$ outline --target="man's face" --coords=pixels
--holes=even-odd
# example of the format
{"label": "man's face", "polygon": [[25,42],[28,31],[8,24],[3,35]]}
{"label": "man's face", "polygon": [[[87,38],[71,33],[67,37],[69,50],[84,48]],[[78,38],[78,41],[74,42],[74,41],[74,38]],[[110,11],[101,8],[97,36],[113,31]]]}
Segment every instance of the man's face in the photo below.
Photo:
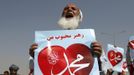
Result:
{"label": "man's face", "polygon": [[78,16],[80,14],[79,9],[80,8],[75,7],[77,6],[73,4],[69,4],[64,8],[62,16],[66,18],[73,18],[74,16]]}
{"label": "man's face", "polygon": [[17,75],[17,70],[11,69],[10,71],[10,75]]}

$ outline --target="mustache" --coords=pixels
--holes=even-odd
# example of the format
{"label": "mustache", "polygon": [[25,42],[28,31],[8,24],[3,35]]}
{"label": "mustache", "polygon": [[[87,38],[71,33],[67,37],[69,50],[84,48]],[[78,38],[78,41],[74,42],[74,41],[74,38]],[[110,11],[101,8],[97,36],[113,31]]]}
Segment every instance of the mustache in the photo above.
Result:
{"label": "mustache", "polygon": [[70,14],[74,15],[76,13],[72,10],[69,10],[64,14],[68,15],[66,14]]}
{"label": "mustache", "polygon": [[67,18],[71,18],[75,16],[75,12],[72,10],[68,10],[67,12],[63,12],[63,15],[62,16]]}

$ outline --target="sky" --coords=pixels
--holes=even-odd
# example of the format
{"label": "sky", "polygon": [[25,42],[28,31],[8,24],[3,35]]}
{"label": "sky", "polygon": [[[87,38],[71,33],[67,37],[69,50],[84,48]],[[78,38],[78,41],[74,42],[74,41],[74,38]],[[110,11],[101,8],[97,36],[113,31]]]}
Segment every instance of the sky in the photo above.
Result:
{"label": "sky", "polygon": [[[8,68],[11,64],[15,64],[19,66],[20,68],[19,73],[23,75],[27,75],[29,71],[28,66],[28,61],[29,57],[28,50],[31,44],[34,43],[34,32],[39,30],[43,31],[50,30],[60,30],[62,29],[58,26],[57,22],[61,16],[63,8],[69,3],[72,2],[76,4],[82,10],[84,17],[83,16],[83,21],[80,25],[79,29],[88,29],[90,28],[95,29],[96,36],[97,40],[101,43],[104,49],[105,50],[108,43],[114,44],[114,40],[115,41],[115,45],[122,47],[126,49],[127,42],[129,37],[133,35],[134,35],[134,29],[133,31],[134,25],[134,0],[0,0],[0,73],[4,73],[2,72],[9,69]],[[114,37],[115,34],[115,39]]]}

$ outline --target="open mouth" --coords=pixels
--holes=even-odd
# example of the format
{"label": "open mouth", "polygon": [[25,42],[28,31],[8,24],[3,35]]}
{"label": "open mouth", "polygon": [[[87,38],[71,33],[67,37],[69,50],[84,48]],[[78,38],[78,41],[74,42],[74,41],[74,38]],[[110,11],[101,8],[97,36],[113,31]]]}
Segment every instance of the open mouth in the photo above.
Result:
{"label": "open mouth", "polygon": [[73,12],[67,12],[65,17],[67,18],[71,18],[74,17]]}

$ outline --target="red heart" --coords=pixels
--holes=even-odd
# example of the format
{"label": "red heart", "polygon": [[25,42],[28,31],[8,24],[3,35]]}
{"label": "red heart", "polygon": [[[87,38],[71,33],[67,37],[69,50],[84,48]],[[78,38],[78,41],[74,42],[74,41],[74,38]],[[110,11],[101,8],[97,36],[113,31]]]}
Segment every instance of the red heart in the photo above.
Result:
{"label": "red heart", "polygon": [[[39,53],[38,58],[38,64],[40,68],[41,72],[42,70],[43,75],[52,75],[51,73],[52,71],[53,75],[55,75],[62,72],[63,73],[59,75],[73,75],[69,73],[73,73],[73,71],[75,75],[89,75],[91,70],[93,66],[94,60],[90,51],[91,51],[90,48],[89,49],[86,45],[80,44],[73,44],[69,46],[66,50],[63,47],[56,45],[50,47],[52,48],[48,47],[45,48]],[[74,67],[70,66],[73,64],[74,61],[75,63],[76,59],[80,59],[80,61],[78,61],[74,64],[86,64],[87,65],[88,63],[88,66],[83,68],[79,70],[78,69],[81,67]],[[84,57],[83,58],[83,59],[80,58]],[[76,71],[77,69],[79,71]],[[81,66],[82,67],[85,65]],[[68,68],[67,66],[68,64]]]}
{"label": "red heart", "polygon": [[113,66],[114,66],[121,62],[122,61],[122,57],[123,57],[121,53],[119,52],[115,52],[114,50],[110,50],[108,53],[108,58],[110,62],[112,65]]}

